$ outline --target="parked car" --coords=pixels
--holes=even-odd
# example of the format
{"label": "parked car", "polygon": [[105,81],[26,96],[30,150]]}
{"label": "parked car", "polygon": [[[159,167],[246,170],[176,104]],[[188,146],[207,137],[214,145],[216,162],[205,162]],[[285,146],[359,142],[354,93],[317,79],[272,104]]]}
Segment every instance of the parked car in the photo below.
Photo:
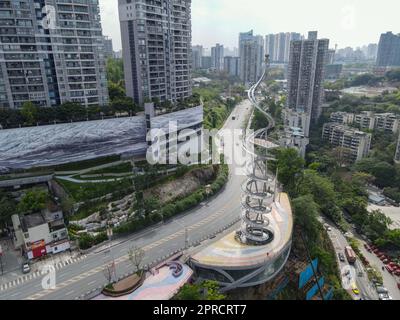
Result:
{"label": "parked car", "polygon": [[398,288],[400,291],[400,281],[399,283],[397,283]]}
{"label": "parked car", "polygon": [[392,268],[388,265],[387,264],[386,269],[390,274],[393,274],[394,271],[393,268]]}
{"label": "parked car", "polygon": [[343,262],[347,261],[345,259],[345,257],[343,253],[338,253],[339,260],[342,262]]}
{"label": "parked car", "polygon": [[31,270],[30,265],[27,263],[26,263],[22,265],[22,270],[23,274],[26,274],[30,272]]}

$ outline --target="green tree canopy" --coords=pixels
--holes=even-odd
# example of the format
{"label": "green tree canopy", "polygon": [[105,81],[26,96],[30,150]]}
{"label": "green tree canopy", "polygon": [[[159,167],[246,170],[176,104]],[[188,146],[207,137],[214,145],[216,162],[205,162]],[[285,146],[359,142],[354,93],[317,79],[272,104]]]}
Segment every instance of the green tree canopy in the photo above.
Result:
{"label": "green tree canopy", "polygon": [[36,124],[38,116],[38,108],[35,104],[30,101],[25,101],[27,102],[24,102],[20,111],[24,119],[25,123],[29,125],[33,125]]}
{"label": "green tree canopy", "polygon": [[18,209],[20,213],[25,213],[39,211],[46,208],[46,204],[48,200],[48,194],[46,191],[38,189],[32,189],[22,196],[20,203],[18,205]]}

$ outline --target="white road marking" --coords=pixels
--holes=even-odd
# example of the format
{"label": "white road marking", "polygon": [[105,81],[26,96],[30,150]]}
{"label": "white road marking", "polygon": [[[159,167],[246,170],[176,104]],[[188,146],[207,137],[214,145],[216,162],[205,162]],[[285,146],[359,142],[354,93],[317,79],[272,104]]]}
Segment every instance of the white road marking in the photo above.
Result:
{"label": "white road marking", "polygon": [[66,296],[70,295],[74,293],[74,290],[71,291],[67,293],[66,292]]}
{"label": "white road marking", "polygon": [[95,284],[97,281],[98,280],[94,280],[93,282],[92,280],[89,284],[88,282],[88,286]]}

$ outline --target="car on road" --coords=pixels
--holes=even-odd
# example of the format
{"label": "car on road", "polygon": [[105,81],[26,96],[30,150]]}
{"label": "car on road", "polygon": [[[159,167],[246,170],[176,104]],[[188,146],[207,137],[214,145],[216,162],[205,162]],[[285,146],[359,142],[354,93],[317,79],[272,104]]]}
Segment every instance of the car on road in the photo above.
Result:
{"label": "car on road", "polygon": [[345,259],[345,257],[343,253],[338,253],[339,260],[342,262],[343,262],[347,261]]}
{"label": "car on road", "polygon": [[26,263],[22,265],[22,273],[25,274],[29,273],[31,270],[30,265],[27,263]]}
{"label": "car on road", "polygon": [[359,296],[357,295],[360,295],[360,292],[358,288],[354,285],[352,289],[352,291],[355,295]]}
{"label": "car on road", "polygon": [[393,300],[393,298],[387,293],[383,293],[385,294],[379,294],[379,300],[386,301]]}
{"label": "car on road", "polygon": [[396,284],[398,285],[397,286],[400,291],[400,282]]}

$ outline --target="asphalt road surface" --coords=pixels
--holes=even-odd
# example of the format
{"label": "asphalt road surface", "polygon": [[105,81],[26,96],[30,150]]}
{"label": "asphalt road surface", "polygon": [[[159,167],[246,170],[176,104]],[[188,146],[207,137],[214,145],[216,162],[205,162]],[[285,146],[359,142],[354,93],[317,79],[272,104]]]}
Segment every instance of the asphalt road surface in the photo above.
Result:
{"label": "asphalt road surface", "polygon": [[[350,265],[346,258],[344,262],[340,261],[338,255],[340,253],[344,254],[345,248],[350,245],[345,237],[340,230],[335,227],[332,223],[328,222],[325,218],[321,217],[322,224],[327,224],[332,229],[328,233],[331,240],[335,249],[336,254],[336,258],[338,262],[342,278],[342,283],[343,287],[347,290],[354,300],[378,300],[378,296],[372,284],[369,280],[365,270],[361,262],[357,258],[355,265]],[[354,286],[359,289],[360,293],[359,295],[354,294],[352,290]]]}
{"label": "asphalt road surface", "polygon": [[[103,285],[107,282],[103,272],[104,267],[115,261],[117,271],[117,275],[123,275],[134,270],[128,259],[128,250],[134,246],[143,248],[146,253],[143,264],[148,264],[168,254],[185,246],[185,228],[188,228],[187,232],[189,242],[194,242],[219,230],[237,219],[240,213],[241,185],[246,177],[234,175],[235,164],[230,167],[230,179],[223,191],[217,196],[197,208],[174,220],[138,235],[134,235],[129,239],[108,249],[91,253],[87,258],[73,264],[68,265],[56,272],[56,283],[55,289],[44,290],[42,284],[43,276],[22,283],[12,288],[0,292],[0,300],[28,299],[33,300],[39,299],[54,300],[72,300],[98,287]],[[237,116],[234,121],[230,116],[225,125],[224,129],[241,129],[248,118],[252,110],[250,102],[246,100],[234,109],[232,115]]]}

